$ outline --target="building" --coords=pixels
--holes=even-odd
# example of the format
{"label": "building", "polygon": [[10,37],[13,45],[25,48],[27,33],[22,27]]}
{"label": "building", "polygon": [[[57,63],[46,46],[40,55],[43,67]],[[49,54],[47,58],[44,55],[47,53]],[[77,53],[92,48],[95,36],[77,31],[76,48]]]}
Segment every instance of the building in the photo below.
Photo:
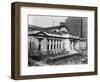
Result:
{"label": "building", "polygon": [[[40,27],[32,25],[29,25],[28,30],[28,45],[29,57],[35,56],[34,57],[38,59],[36,60],[42,60],[43,58],[48,59],[48,58],[51,59],[49,58],[53,59],[57,59],[58,57],[58,59],[66,56],[69,55],[76,53],[80,53],[80,49],[85,49],[87,44],[86,43],[86,39],[82,38],[81,39],[78,35],[71,33],[70,34],[70,29],[65,25],[63,24],[58,25],[60,26],[56,26],[45,28]],[[80,45],[81,43],[81,47]]]}

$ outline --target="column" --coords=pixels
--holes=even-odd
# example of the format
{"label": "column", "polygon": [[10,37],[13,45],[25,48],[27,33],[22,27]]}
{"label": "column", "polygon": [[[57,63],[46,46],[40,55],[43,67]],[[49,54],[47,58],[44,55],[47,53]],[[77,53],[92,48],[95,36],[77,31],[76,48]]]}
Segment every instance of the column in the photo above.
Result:
{"label": "column", "polygon": [[74,43],[72,39],[72,50],[74,50]]}
{"label": "column", "polygon": [[63,53],[63,41],[61,39],[61,50]]}
{"label": "column", "polygon": [[52,40],[52,50],[54,50],[54,40]]}
{"label": "column", "polygon": [[55,48],[57,51],[57,40],[55,40]]}
{"label": "column", "polygon": [[59,40],[59,49],[61,49],[61,40]]}
{"label": "column", "polygon": [[78,51],[80,46],[80,41],[78,39],[77,46]]}
{"label": "column", "polygon": [[43,51],[47,51],[47,39],[45,37],[42,41],[42,49]]}
{"label": "column", "polygon": [[64,42],[65,43],[64,39],[62,42],[63,42],[63,49],[65,48],[64,45],[65,46]]}
{"label": "column", "polygon": [[62,46],[62,39],[61,42],[61,49],[63,49]]}
{"label": "column", "polygon": [[60,40],[58,40],[58,48],[59,50],[58,51],[60,52]]}
{"label": "column", "polygon": [[57,48],[58,50],[58,43],[56,39],[55,43],[56,42],[55,48],[56,50],[56,54],[58,52]]}
{"label": "column", "polygon": [[61,53],[61,40],[59,40],[59,49]]}

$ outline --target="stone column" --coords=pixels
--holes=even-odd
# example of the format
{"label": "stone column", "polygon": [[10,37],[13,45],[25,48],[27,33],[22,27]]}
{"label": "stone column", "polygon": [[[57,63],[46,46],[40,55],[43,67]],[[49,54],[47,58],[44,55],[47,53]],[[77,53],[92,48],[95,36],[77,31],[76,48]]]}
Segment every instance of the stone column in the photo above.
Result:
{"label": "stone column", "polygon": [[77,45],[76,49],[79,50],[79,48],[80,44],[78,43],[80,43],[78,39],[77,44]]}
{"label": "stone column", "polygon": [[60,51],[60,39],[58,42],[58,48]]}
{"label": "stone column", "polygon": [[54,40],[52,40],[52,50],[54,50]]}
{"label": "stone column", "polygon": [[47,48],[47,52],[49,49],[49,40],[47,38],[47,44],[46,42]]}
{"label": "stone column", "polygon": [[63,53],[63,41],[61,39],[61,49]]}
{"label": "stone column", "polygon": [[58,40],[56,40],[56,46],[55,44],[56,54],[58,51]]}
{"label": "stone column", "polygon": [[61,51],[61,40],[59,40],[59,48]]}
{"label": "stone column", "polygon": [[62,39],[61,42],[61,49],[63,49],[62,46]]}
{"label": "stone column", "polygon": [[72,39],[70,39],[70,48],[72,51]]}
{"label": "stone column", "polygon": [[57,41],[57,51],[58,49],[58,39]]}
{"label": "stone column", "polygon": [[72,50],[74,50],[74,42],[72,40]]}
{"label": "stone column", "polygon": [[47,51],[47,39],[45,37],[42,41],[42,46],[43,44],[42,49],[43,51]]}
{"label": "stone column", "polygon": [[64,45],[65,46],[64,42],[65,44],[65,40],[62,41],[63,45],[63,49],[65,48]]}
{"label": "stone column", "polygon": [[57,50],[57,40],[55,40],[55,50]]}

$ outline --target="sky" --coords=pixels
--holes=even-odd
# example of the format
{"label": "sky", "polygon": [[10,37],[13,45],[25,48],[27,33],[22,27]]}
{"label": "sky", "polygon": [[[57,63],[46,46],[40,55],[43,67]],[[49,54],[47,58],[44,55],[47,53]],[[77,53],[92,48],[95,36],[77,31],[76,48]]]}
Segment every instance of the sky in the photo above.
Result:
{"label": "sky", "polygon": [[28,20],[29,20],[29,24],[32,25],[34,25],[44,27],[57,26],[61,23],[59,22],[65,22],[65,21],[68,17],[54,16],[41,16],[37,15],[39,16],[35,15],[29,15]]}

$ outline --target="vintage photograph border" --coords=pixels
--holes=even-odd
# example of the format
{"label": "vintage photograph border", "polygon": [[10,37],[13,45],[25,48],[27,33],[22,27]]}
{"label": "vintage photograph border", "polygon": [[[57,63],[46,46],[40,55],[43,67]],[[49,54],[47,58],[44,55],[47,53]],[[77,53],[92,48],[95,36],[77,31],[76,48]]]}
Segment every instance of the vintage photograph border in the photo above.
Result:
{"label": "vintage photograph border", "polygon": [[[98,29],[97,31],[97,7],[87,6],[82,6],[70,5],[50,4],[37,3],[33,3],[19,2],[15,2],[11,4],[11,78],[16,80],[29,79],[47,78],[63,77],[76,76],[91,75],[97,75],[97,44],[98,46],[97,37],[98,39],[97,33]],[[94,55],[95,53],[94,62],[94,72],[85,72],[71,73],[67,73],[51,74],[35,75],[26,75],[24,76],[20,75],[20,8],[24,6],[25,7],[35,7],[50,8],[65,9],[69,9],[84,10],[89,10],[87,11],[93,10],[94,12],[94,25],[95,23],[94,30]]]}

